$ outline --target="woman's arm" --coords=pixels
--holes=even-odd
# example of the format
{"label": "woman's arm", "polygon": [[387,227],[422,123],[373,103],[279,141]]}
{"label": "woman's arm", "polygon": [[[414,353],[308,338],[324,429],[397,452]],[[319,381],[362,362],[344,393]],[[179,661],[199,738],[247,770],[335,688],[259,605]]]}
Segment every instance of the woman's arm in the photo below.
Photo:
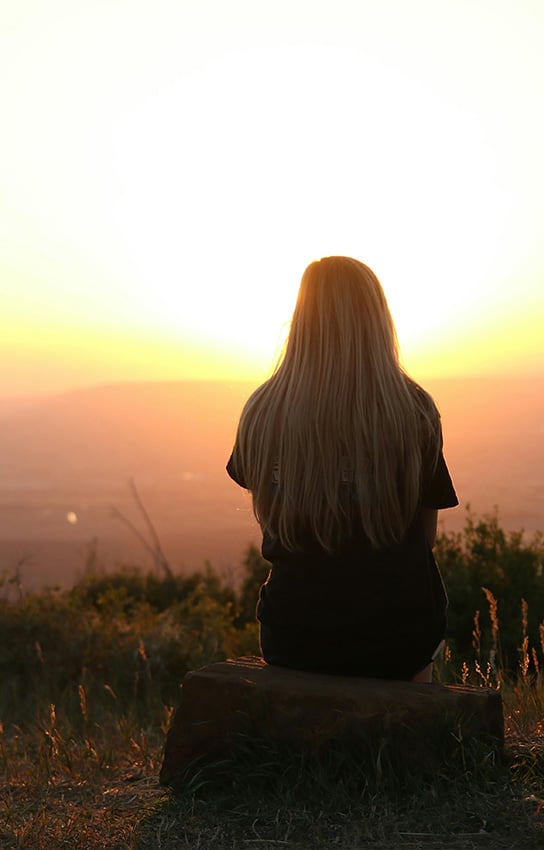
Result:
{"label": "woman's arm", "polygon": [[422,518],[425,535],[432,550],[436,540],[437,526],[438,510],[433,508],[423,508],[422,513]]}

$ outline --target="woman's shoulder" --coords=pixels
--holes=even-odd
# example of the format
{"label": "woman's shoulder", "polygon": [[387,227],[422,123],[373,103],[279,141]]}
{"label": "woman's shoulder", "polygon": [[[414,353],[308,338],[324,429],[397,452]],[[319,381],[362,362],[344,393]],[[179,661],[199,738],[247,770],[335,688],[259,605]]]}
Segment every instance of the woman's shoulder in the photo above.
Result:
{"label": "woman's shoulder", "polygon": [[413,398],[424,408],[430,411],[436,412],[438,415],[438,408],[431,394],[418,383],[408,375],[405,375],[406,384]]}
{"label": "woman's shoulder", "polygon": [[408,385],[414,401],[419,422],[420,438],[424,456],[424,460],[434,467],[442,445],[442,429],[439,409],[430,393],[412,379],[408,377]]}
{"label": "woman's shoulder", "polygon": [[271,387],[271,378],[270,378],[256,388],[247,399],[243,408],[243,412],[247,412],[256,406],[261,402],[264,401]]}

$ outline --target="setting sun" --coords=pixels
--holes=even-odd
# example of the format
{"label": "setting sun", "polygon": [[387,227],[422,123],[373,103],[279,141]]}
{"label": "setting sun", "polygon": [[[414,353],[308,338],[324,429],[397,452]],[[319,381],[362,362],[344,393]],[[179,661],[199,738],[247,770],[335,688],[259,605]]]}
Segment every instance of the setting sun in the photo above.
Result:
{"label": "setting sun", "polygon": [[541,367],[544,351],[536,320],[544,314],[542,242],[544,125],[540,108],[544,77],[541,43],[544,13],[539,4],[504,2],[491,9],[484,3],[339,2],[332,12],[301,0],[277,3],[266,15],[258,3],[159,3],[151,10],[127,4],[80,6],[57,0],[45,8],[36,0],[27,0],[4,14],[0,64],[12,84],[3,94],[5,134],[0,215],[4,240],[0,258],[2,297],[0,323],[3,364],[0,395],[120,379],[194,377],[261,377],[270,371],[280,351],[303,269],[310,260],[330,254],[352,254],[374,268],[387,293],[407,365],[436,373]]}

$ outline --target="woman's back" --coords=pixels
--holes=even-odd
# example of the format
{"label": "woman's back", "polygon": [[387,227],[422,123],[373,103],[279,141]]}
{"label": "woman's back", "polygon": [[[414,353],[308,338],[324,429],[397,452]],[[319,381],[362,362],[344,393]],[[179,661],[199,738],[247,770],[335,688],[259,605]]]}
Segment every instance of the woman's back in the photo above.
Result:
{"label": "woman's back", "polygon": [[[272,377],[252,395],[244,409],[238,431],[234,459],[240,475],[253,495],[256,514],[263,528],[280,537],[286,545],[298,546],[299,526],[309,527],[325,549],[332,550],[357,514],[369,538],[377,545],[399,539],[417,509],[424,460],[436,461],[440,448],[439,415],[430,397],[405,374],[399,364],[395,330],[381,286],[369,268],[349,258],[332,257],[310,265],[303,276],[284,359]],[[280,476],[281,496],[270,490],[270,481]],[[346,488],[352,498],[346,500]]]}
{"label": "woman's back", "polygon": [[[334,627],[338,649],[340,621],[353,646],[366,643],[369,653],[357,650],[359,657],[375,654],[376,617],[384,623],[400,604],[418,620],[435,619],[434,610],[439,608],[442,631],[446,598],[424,533],[423,512],[458,503],[443,459],[439,415],[431,398],[404,373],[399,364],[395,330],[381,286],[369,268],[351,258],[331,257],[310,265],[303,276],[284,358],[272,377],[251,396],[244,409],[228,470],[234,480],[251,490],[255,512],[263,531],[263,555],[273,563],[269,580],[262,590],[258,613],[262,626],[263,646],[274,629],[276,649],[281,629],[288,644],[302,646],[310,634],[317,650],[308,657],[308,648],[293,666],[323,666],[323,646],[313,633],[325,633],[328,644]],[[406,589],[413,582],[420,604],[419,614]],[[269,658],[296,658],[283,648],[280,654],[269,653]],[[342,642],[344,654],[350,642]],[[404,629],[397,613],[398,627]]]}

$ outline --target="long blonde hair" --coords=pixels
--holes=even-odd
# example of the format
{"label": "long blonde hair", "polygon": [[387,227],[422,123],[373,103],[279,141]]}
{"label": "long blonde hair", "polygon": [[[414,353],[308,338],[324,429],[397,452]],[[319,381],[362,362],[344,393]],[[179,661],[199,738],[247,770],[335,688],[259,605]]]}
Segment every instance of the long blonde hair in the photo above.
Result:
{"label": "long blonde hair", "polygon": [[334,551],[358,523],[376,548],[399,540],[413,519],[421,498],[423,453],[429,449],[436,460],[439,449],[439,416],[433,401],[400,367],[396,333],[382,287],[369,267],[349,257],[328,257],[310,264],[303,275],[284,353],[271,378],[253,393],[242,412],[232,461],[252,495],[254,512],[263,530],[279,540],[289,550],[300,549],[309,533],[326,551]]}

